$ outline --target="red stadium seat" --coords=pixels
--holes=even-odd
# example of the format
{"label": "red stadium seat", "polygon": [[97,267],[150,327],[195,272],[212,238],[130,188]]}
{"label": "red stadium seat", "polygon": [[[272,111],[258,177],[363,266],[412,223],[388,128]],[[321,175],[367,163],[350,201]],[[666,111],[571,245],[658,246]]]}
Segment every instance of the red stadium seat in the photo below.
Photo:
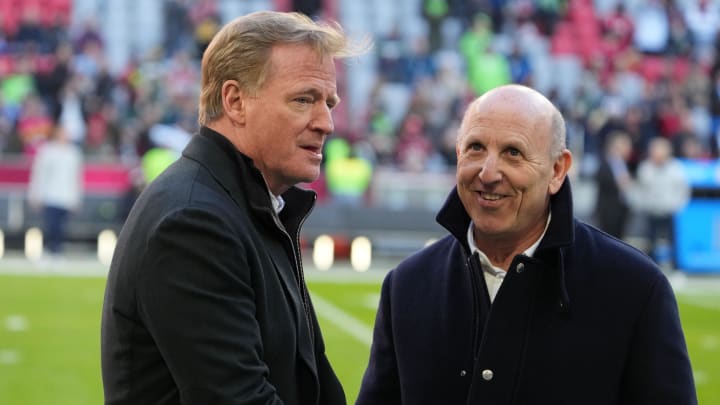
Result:
{"label": "red stadium seat", "polygon": [[4,55],[0,56],[0,77],[2,77],[11,73],[14,71],[14,66],[13,59],[11,56],[7,55]]}
{"label": "red stadium seat", "polygon": [[668,72],[669,74],[669,68],[666,58],[659,56],[649,56],[645,55],[641,61],[639,67],[639,72],[648,82],[655,82]]}

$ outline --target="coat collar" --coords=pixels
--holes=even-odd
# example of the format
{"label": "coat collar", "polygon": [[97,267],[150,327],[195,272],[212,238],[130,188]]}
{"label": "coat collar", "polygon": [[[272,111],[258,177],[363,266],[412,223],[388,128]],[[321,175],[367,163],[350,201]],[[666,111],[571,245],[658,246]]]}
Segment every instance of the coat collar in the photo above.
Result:
{"label": "coat collar", "polygon": [[[569,298],[565,281],[564,254],[563,250],[574,243],[574,223],[571,188],[569,179],[567,177],[558,192],[550,198],[550,203],[552,215],[552,219],[544,236],[531,260],[541,260],[546,263],[549,269],[554,271],[557,281],[558,305],[561,312],[569,312]],[[436,217],[436,221],[450,232],[463,247],[466,254],[470,255],[470,249],[467,240],[467,230],[471,220],[460,199],[456,187],[454,187]]]}
{"label": "coat collar", "polygon": [[[267,186],[261,173],[250,158],[237,150],[227,138],[212,129],[205,127],[201,127],[199,134],[193,137],[183,152],[183,156],[196,161],[208,169],[211,174],[240,206],[247,204],[253,210],[274,215],[274,211]],[[292,187],[281,195],[287,204],[282,213],[283,219],[292,219],[294,223],[309,213],[313,206],[316,199],[315,192]]]}

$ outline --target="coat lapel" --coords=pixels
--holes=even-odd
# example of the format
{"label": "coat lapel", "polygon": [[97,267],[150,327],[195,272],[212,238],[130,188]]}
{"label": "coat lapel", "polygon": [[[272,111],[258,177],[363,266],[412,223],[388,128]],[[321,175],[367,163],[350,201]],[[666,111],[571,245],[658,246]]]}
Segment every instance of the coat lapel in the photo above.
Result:
{"label": "coat lapel", "polygon": [[[205,167],[236,203],[240,209],[249,209],[252,217],[260,221],[263,228],[272,230],[261,234],[270,235],[265,242],[275,271],[291,304],[298,338],[297,349],[299,356],[307,366],[312,376],[317,382],[317,369],[309,325],[300,293],[300,281],[294,272],[294,266],[291,259],[293,255],[292,246],[286,247],[279,237],[285,231],[277,215],[273,212],[268,191],[259,171],[253,167],[250,159],[238,153],[229,141],[221,135],[207,128],[202,128],[200,135],[194,136],[183,152],[183,156],[196,161]],[[293,242],[288,240],[288,245]],[[284,234],[281,238],[287,238]]]}

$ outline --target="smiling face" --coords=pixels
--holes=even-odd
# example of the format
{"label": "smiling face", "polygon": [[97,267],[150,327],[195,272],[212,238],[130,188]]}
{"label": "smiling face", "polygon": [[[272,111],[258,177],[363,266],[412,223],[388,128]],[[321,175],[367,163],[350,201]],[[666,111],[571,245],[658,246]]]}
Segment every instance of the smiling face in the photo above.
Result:
{"label": "smiling face", "polygon": [[240,94],[241,108],[232,118],[242,130],[231,139],[240,151],[252,158],[255,165],[262,173],[271,191],[278,195],[297,183],[314,181],[319,176],[324,140],[335,129],[330,111],[339,101],[336,88],[335,66],[332,57],[321,57],[311,46],[298,44],[274,45],[271,53],[269,73],[264,85],[254,95]]}
{"label": "smiling face", "polygon": [[571,162],[570,152],[564,149],[553,154],[553,114],[555,110],[551,103],[538,93],[520,86],[505,86],[487,93],[469,107],[460,130],[456,148],[458,160],[457,169],[457,187],[460,198],[474,225],[475,243],[486,253],[500,247],[519,253],[528,248],[543,233],[549,209],[549,197],[560,189]]}

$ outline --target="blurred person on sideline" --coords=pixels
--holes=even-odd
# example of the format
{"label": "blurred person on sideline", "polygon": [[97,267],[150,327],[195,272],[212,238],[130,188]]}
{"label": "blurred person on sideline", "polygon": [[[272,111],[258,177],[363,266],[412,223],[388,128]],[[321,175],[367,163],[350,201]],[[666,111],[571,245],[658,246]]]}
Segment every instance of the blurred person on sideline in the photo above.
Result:
{"label": "blurred person on sideline", "polygon": [[298,13],[257,12],[234,19],[222,28],[208,46],[202,60],[199,111],[200,130],[184,150],[181,157],[147,186],[136,202],[120,234],[107,282],[102,323],[102,369],[106,404],[346,404],[345,394],[326,356],[324,343],[304,279],[299,242],[300,229],[316,200],[315,192],[294,187],[297,183],[314,181],[320,174],[323,142],[335,130],[331,112],[338,102],[335,61],[363,51],[351,44],[339,25],[317,23]]}
{"label": "blurred person on sideline", "polygon": [[325,170],[325,176],[327,187],[335,202],[344,206],[355,207],[361,207],[372,179],[373,171],[372,164],[366,159],[358,155],[353,145],[341,138],[336,138],[327,142],[327,146],[325,150],[326,159]]}
{"label": "blurred person on sideline", "polygon": [[628,169],[628,161],[632,153],[632,141],[628,134],[621,130],[615,130],[608,135],[604,148],[604,152],[595,175],[597,190],[595,208],[595,219],[598,227],[616,238],[622,239],[624,234],[630,211],[627,193],[632,185],[632,177]]}
{"label": "blurred person on sideline", "polygon": [[681,163],[674,158],[672,143],[665,137],[656,137],[649,143],[648,156],[639,164],[633,199],[638,211],[646,215],[648,240],[647,253],[661,265],[675,268],[676,263],[674,239],[674,214],[680,211],[690,200],[691,188]]}
{"label": "blurred person on sideline", "polygon": [[518,85],[507,85],[492,90],[474,101],[467,109],[457,137],[457,185],[436,217],[450,234],[403,261],[384,278],[368,368],[364,376],[357,404],[555,404],[696,404],[693,375],[671,285],[655,263],[642,252],[574,218],[570,185],[567,174],[572,162],[572,154],[566,147],[564,118],[548,99],[534,90]]}
{"label": "blurred person on sideline", "polygon": [[50,139],[39,147],[32,164],[28,192],[28,200],[31,207],[42,212],[44,243],[45,251],[51,258],[55,258],[62,254],[65,241],[67,224],[71,214],[80,208],[83,198],[83,155],[81,150],[69,139],[66,128],[59,124],[53,129]]}

